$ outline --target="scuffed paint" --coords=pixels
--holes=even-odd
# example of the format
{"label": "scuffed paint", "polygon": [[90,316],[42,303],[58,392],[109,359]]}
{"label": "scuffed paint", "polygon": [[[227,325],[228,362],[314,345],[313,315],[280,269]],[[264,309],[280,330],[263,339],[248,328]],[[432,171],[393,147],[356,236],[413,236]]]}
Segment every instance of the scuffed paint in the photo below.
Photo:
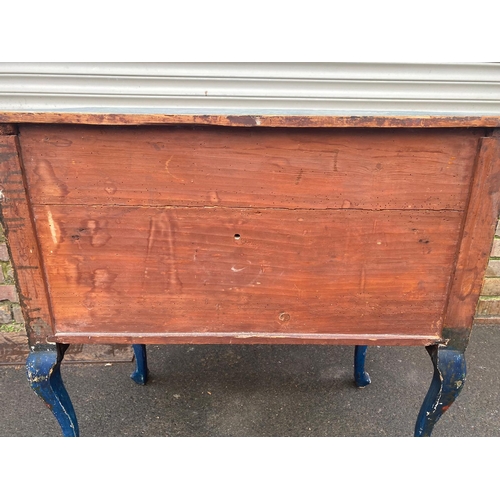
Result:
{"label": "scuffed paint", "polygon": [[79,435],[78,423],[76,417],[71,401],[63,383],[60,373],[60,364],[67,346],[57,344],[56,346],[44,345],[37,346],[37,348],[31,350],[26,362],[26,367],[27,377],[33,391],[41,398],[60,424],[63,436],[70,437],[75,437]]}
{"label": "scuffed paint", "polygon": [[463,337],[462,332],[455,332],[455,335],[448,337],[449,342],[448,345],[436,345],[426,347],[434,366],[434,374],[427,394],[424,400],[418,416],[415,428],[415,436],[430,436],[436,423],[445,411],[447,411],[458,396],[462,389],[466,378],[466,364],[464,354],[466,348],[462,345]]}

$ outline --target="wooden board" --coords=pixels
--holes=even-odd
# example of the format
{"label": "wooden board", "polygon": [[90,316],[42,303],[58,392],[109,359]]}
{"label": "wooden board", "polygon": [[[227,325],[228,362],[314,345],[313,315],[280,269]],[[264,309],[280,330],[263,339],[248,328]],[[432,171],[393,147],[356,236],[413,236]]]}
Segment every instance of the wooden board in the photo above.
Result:
{"label": "wooden board", "polygon": [[[46,343],[48,337],[53,335],[49,305],[38,257],[38,248],[27,199],[22,192],[24,186],[21,165],[17,148],[17,138],[12,136],[16,131],[16,126],[4,125],[0,127],[0,150],[0,178],[2,222],[6,229],[16,269],[16,276],[21,288],[20,298],[27,321],[31,344]],[[98,346],[87,346],[73,344],[65,355],[65,362],[110,362],[131,361],[133,357],[130,347],[114,345]],[[0,332],[0,365],[25,365],[29,349],[28,335],[24,327],[14,331]]]}
{"label": "wooden board", "polygon": [[497,129],[491,137],[486,137],[481,140],[481,148],[479,152],[470,194],[460,247],[444,324],[445,328],[467,330],[471,329],[488,261],[499,214],[500,202],[500,134]]}
{"label": "wooden board", "polygon": [[213,125],[235,127],[286,127],[317,128],[321,127],[348,128],[397,128],[492,127],[500,127],[500,116],[494,115],[460,116],[440,115],[384,115],[355,116],[309,115],[219,115],[197,114],[156,114],[97,112],[93,113],[83,112],[43,112],[0,112],[0,123],[80,124],[101,125],[122,125],[181,124]]}
{"label": "wooden board", "polygon": [[0,201],[2,221],[7,239],[11,257],[14,265],[19,292],[19,298],[26,324],[26,328],[31,344],[45,344],[48,337],[53,335],[53,319],[51,313],[48,291],[44,279],[44,274],[30,204],[25,189],[25,184],[18,151],[17,136],[0,136]]}
{"label": "wooden board", "polygon": [[222,206],[231,207],[334,208],[463,210],[467,200],[472,167],[477,150],[480,133],[476,130],[375,130],[240,129],[172,127],[117,128],[70,126],[24,126],[20,128],[22,150],[31,197],[36,204],[92,204],[162,206]]}
{"label": "wooden board", "polygon": [[325,334],[352,335],[407,335],[438,338],[440,330],[447,289],[456,253],[462,213],[457,211],[367,210],[314,210],[191,208],[52,206],[35,205],[34,209],[53,304],[57,332],[240,332]]}

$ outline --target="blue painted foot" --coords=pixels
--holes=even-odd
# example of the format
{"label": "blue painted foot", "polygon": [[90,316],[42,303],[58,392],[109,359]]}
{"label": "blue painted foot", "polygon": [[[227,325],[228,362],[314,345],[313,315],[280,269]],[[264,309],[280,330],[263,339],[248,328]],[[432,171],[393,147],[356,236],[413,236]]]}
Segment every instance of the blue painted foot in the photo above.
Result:
{"label": "blue painted foot", "polygon": [[58,421],[62,430],[63,436],[68,437],[75,437],[79,435],[78,423],[76,417],[71,401],[63,383],[60,372],[60,364],[68,345],[56,344],[56,346],[37,346],[36,350],[31,352],[26,361],[27,376],[31,386],[37,395],[41,397]]}
{"label": "blue painted foot", "polygon": [[134,352],[136,364],[136,369],[131,375],[132,380],[138,384],[142,385],[146,384],[148,377],[147,359],[146,350],[146,345],[142,344],[133,344],[132,347]]}
{"label": "blue painted foot", "polygon": [[464,354],[464,348],[453,348],[445,346],[430,346],[426,348],[430,356],[434,366],[434,373],[432,381],[419,413],[415,428],[415,436],[418,437],[431,435],[434,425],[442,415],[451,405],[459,394],[463,387],[466,376],[466,366]]}
{"label": "blue painted foot", "polygon": [[362,388],[366,386],[371,383],[371,380],[368,373],[365,370],[365,362],[367,350],[367,346],[355,346],[354,367],[354,373],[355,383],[357,387]]}

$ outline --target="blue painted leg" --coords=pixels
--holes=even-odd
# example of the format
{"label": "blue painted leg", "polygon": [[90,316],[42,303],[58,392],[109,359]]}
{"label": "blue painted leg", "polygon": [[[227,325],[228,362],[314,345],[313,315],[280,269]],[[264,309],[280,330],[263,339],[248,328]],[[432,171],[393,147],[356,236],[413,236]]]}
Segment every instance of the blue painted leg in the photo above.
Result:
{"label": "blue painted leg", "polygon": [[418,437],[431,435],[434,425],[442,415],[451,405],[459,394],[463,387],[466,376],[466,364],[464,354],[464,348],[453,348],[445,346],[430,346],[426,348],[430,356],[434,366],[434,373],[432,381],[419,413],[415,428],[415,436]]}
{"label": "blue painted leg", "polygon": [[365,362],[367,350],[367,346],[355,346],[354,367],[354,373],[355,383],[357,387],[362,388],[366,386],[371,383],[371,380],[368,373],[365,370]]}
{"label": "blue painted leg", "polygon": [[26,367],[28,380],[32,388],[39,397],[41,397],[58,421],[62,430],[63,436],[68,437],[75,437],[79,435],[78,423],[76,417],[71,401],[63,383],[60,372],[60,364],[68,345],[56,344],[56,346],[37,346],[37,350],[32,351],[27,358]]}
{"label": "blue painted leg", "polygon": [[138,384],[143,385],[147,382],[148,375],[147,360],[146,349],[146,345],[142,344],[132,344],[136,362],[136,369],[131,375],[132,380]]}

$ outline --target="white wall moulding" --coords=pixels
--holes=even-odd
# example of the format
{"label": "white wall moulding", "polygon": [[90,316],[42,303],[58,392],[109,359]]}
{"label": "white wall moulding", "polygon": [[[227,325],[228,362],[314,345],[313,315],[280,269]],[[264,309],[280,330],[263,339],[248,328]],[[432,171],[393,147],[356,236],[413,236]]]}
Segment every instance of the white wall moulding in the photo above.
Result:
{"label": "white wall moulding", "polygon": [[290,63],[19,63],[0,63],[0,112],[112,113],[117,114],[240,115],[378,116],[500,116],[500,63],[457,64]]}

